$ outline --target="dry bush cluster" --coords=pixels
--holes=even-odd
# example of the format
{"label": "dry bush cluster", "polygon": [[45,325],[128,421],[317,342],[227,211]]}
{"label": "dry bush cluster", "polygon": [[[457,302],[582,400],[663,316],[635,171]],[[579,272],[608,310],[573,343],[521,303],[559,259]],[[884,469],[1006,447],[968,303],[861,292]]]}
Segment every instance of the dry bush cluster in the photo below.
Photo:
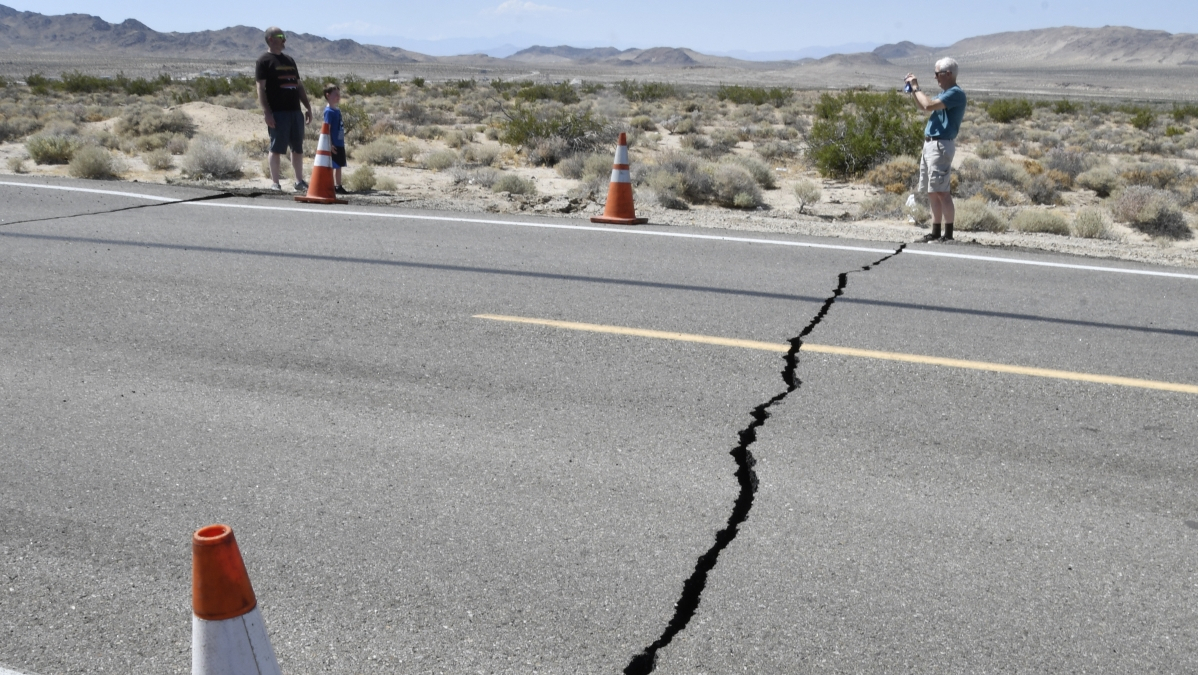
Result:
{"label": "dry bush cluster", "polygon": [[[345,180],[365,191],[393,185],[380,166],[439,172],[460,188],[533,195],[537,188],[508,171],[516,166],[547,166],[574,182],[570,197],[602,201],[606,195],[615,136],[625,131],[634,154],[633,181],[641,201],[677,210],[704,204],[737,209],[767,208],[767,193],[782,187],[802,214],[820,207],[821,189],[803,173],[870,185],[877,190],[857,209],[860,217],[927,222],[926,199],[907,204],[917,179],[920,118],[904,98],[870,92],[822,93],[734,86],[706,89],[630,80],[613,85],[521,81],[371,82],[348,76],[337,78],[346,94],[342,109],[354,169]],[[1188,238],[1198,202],[1198,175],[1191,166],[1198,157],[1198,107],[974,98],[962,126],[953,189],[959,205],[956,225],[960,230],[1033,232],[1088,237],[1113,237],[1116,222],[1155,237]],[[264,159],[265,144],[227,145],[216,139],[195,137],[195,124],[172,105],[198,99],[233,107],[254,108],[252,84],[243,78],[104,83],[65,74],[0,88],[0,141],[22,142],[29,159],[10,162],[10,171],[26,171],[29,164],[65,164],[74,175],[103,178],[127,172],[126,158],[139,155],[149,169],[221,178],[239,175],[246,159]],[[86,131],[88,123],[114,119],[109,131]],[[799,177],[779,185],[779,174]]]}

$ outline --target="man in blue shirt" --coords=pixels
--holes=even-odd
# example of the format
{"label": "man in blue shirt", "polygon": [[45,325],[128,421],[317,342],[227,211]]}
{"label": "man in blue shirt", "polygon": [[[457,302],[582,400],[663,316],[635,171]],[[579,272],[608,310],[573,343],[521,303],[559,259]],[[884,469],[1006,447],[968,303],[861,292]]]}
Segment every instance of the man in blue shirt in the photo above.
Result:
{"label": "man in blue shirt", "polygon": [[950,175],[952,159],[955,153],[955,142],[966,107],[966,95],[957,84],[958,63],[953,58],[943,58],[936,62],[934,74],[943,93],[934,99],[922,92],[915,76],[909,73],[906,77],[907,90],[911,93],[919,110],[931,113],[925,131],[923,151],[921,156],[919,190],[927,190],[932,214],[932,232],[923,238],[923,242],[936,241],[949,241],[953,239],[953,223],[955,212],[950,190]]}

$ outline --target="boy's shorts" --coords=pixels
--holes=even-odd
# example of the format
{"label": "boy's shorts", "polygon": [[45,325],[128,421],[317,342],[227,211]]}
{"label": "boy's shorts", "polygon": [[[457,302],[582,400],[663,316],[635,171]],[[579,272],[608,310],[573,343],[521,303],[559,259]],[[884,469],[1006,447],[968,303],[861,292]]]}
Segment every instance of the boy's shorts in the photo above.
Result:
{"label": "boy's shorts", "polygon": [[331,153],[331,158],[334,168],[342,168],[347,166],[346,155],[346,151],[344,146],[332,146]]}
{"label": "boy's shorts", "polygon": [[276,154],[286,154],[289,147],[292,152],[302,153],[304,137],[304,114],[301,110],[294,111],[282,111],[274,112],[275,127],[267,127],[270,139],[270,152]]}
{"label": "boy's shorts", "polygon": [[939,193],[944,192],[949,192],[951,186],[950,179],[951,165],[955,152],[955,140],[947,140],[931,139],[925,141],[920,161],[919,184],[918,191]]}

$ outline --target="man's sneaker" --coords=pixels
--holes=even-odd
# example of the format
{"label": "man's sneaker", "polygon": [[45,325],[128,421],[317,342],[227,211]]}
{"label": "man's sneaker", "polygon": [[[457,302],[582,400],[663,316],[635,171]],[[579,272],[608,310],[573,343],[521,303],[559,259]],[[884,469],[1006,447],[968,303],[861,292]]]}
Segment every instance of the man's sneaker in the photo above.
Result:
{"label": "man's sneaker", "polygon": [[932,234],[928,234],[923,237],[916,242],[919,243],[927,243],[939,241],[942,238],[938,235]]}
{"label": "man's sneaker", "polygon": [[344,188],[343,186],[339,185],[335,187],[335,193],[338,194],[349,194],[349,191]]}
{"label": "man's sneaker", "polygon": [[273,192],[281,192],[282,190],[281,185],[278,183],[273,183],[269,189]]}
{"label": "man's sneaker", "polygon": [[306,192],[309,186],[304,180],[300,179],[295,181],[294,187],[297,192]]}
{"label": "man's sneaker", "polygon": [[940,242],[951,242],[955,241],[954,237],[950,234],[946,234],[939,239]]}

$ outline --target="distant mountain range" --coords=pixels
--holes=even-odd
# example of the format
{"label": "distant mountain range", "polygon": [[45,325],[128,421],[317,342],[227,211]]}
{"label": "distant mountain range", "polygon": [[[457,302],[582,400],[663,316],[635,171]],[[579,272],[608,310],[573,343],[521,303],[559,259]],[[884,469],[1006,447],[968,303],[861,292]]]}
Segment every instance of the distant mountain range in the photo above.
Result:
{"label": "distant mountain range", "polygon": [[[883,45],[869,52],[773,62],[782,69],[801,65],[920,66],[942,55],[951,55],[964,65],[989,68],[1080,67],[1122,68],[1188,66],[1198,65],[1198,35],[1109,26],[1100,28],[1065,27],[995,34],[964,39],[948,47],[932,47],[906,42]],[[116,25],[87,14],[46,15],[0,6],[0,53],[84,55],[177,59],[246,60],[264,52],[262,29],[238,25],[220,30],[185,33],[156,31],[132,18]],[[499,59],[484,55],[431,56],[400,48],[364,44],[348,39],[331,40],[316,35],[291,33],[287,45],[288,53],[305,60],[387,64],[446,63],[458,64],[515,63],[554,65],[597,65],[667,68],[742,67],[760,69],[764,63],[702,53],[686,48],[658,47],[647,49],[583,48],[532,46]]]}

